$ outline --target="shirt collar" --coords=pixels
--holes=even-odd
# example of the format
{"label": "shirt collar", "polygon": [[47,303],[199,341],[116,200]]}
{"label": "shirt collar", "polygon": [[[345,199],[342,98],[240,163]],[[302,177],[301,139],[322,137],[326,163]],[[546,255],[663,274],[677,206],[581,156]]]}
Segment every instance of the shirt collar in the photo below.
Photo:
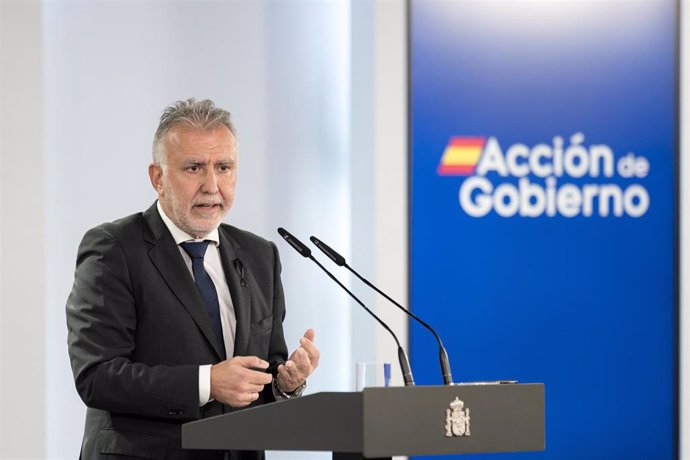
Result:
{"label": "shirt collar", "polygon": [[196,239],[179,228],[166,214],[163,210],[159,200],[157,200],[157,209],[164,223],[170,232],[174,239],[176,244],[178,245],[184,242],[191,241],[200,241],[207,240],[212,242],[217,247],[220,245],[218,229],[216,228],[201,240]]}

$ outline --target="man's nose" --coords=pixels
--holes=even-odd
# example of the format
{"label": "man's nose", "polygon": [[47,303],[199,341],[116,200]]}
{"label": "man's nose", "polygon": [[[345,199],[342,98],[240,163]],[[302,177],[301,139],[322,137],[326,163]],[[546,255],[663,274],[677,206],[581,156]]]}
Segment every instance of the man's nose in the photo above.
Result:
{"label": "man's nose", "polygon": [[204,180],[203,181],[201,190],[206,193],[210,193],[212,194],[218,192],[218,179],[214,170],[208,170],[204,176]]}

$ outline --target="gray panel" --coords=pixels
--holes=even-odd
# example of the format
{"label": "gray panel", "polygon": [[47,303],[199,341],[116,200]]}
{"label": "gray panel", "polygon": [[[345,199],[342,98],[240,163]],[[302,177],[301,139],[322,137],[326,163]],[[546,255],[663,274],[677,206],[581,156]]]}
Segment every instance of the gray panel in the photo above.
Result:
{"label": "gray panel", "polygon": [[[369,457],[400,455],[413,455],[459,453],[533,451],[545,449],[544,426],[544,386],[540,384],[523,385],[508,384],[462,385],[450,387],[378,388],[364,389],[364,456]],[[464,402],[464,409],[470,409],[470,436],[446,437],[446,411],[457,397]]]}
{"label": "gray panel", "polygon": [[362,452],[362,393],[328,393],[324,392],[291,400],[282,401],[185,424],[182,430],[182,447],[190,449],[279,450],[357,452]]}

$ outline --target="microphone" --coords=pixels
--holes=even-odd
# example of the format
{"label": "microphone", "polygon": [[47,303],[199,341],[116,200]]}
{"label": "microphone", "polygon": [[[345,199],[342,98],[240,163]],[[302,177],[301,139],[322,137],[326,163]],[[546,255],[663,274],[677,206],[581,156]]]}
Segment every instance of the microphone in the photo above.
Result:
{"label": "microphone", "polygon": [[337,265],[346,268],[355,275],[363,282],[401,310],[414,319],[432,333],[436,339],[439,347],[439,357],[443,380],[445,385],[454,385],[453,381],[451,371],[448,355],[439,336],[433,328],[414,314],[405,308],[364,278],[347,264],[345,258],[314,236],[311,236],[310,239],[314,245],[318,248]]}
{"label": "microphone", "polygon": [[277,232],[302,256],[311,260],[316,264],[336,283],[344,290],[363,308],[383,327],[391,334],[398,348],[398,358],[402,373],[403,379],[405,386],[414,386],[414,381],[408,359],[397,337],[388,325],[387,325],[367,307],[329,271],[318,262],[311,254],[311,250],[281,226]]}
{"label": "microphone", "polygon": [[240,283],[242,287],[247,287],[247,284],[245,278],[245,274],[243,265],[240,259],[238,258],[234,260],[234,265],[236,270],[240,276]]}

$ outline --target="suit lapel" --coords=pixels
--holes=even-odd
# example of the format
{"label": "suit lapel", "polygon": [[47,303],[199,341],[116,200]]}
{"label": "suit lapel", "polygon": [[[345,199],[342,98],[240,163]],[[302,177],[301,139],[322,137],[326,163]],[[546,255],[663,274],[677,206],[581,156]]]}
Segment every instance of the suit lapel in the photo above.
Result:
{"label": "suit lapel", "polygon": [[180,301],[211,345],[219,358],[222,359],[222,354],[217,343],[208,314],[191,275],[173,238],[161,218],[155,204],[142,214],[151,231],[149,235],[145,233],[144,239],[150,243],[151,247],[148,254],[151,261],[163,277],[171,290]]}
{"label": "suit lapel", "polygon": [[246,283],[246,277],[241,276],[243,256],[241,248],[237,242],[230,236],[226,228],[220,226],[219,233],[221,261],[232,299],[236,320],[236,325],[234,351],[234,356],[243,356],[246,352],[248,345],[250,329],[251,311],[251,292]]}

